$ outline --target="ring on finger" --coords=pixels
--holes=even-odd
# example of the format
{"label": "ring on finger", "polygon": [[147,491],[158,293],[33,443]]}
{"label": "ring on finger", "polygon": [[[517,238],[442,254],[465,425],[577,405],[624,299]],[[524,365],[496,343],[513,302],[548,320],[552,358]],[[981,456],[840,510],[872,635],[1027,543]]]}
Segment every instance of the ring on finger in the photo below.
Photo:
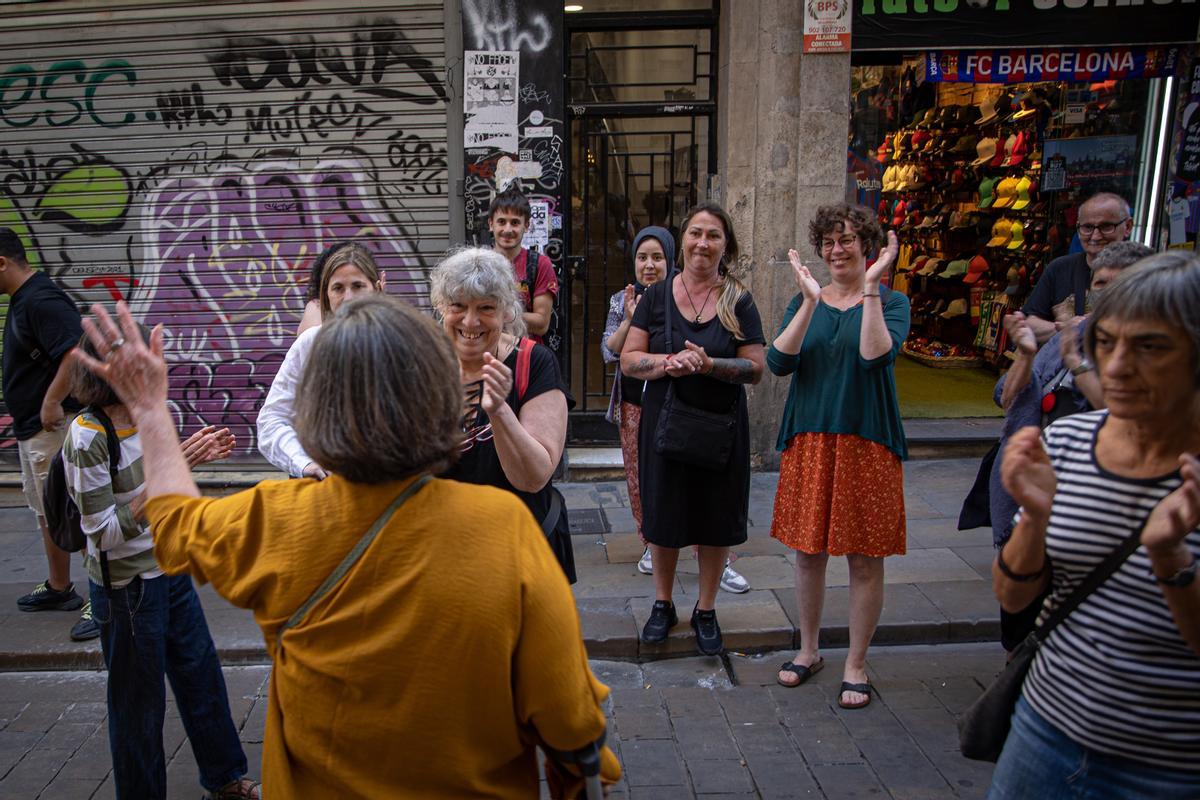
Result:
{"label": "ring on finger", "polygon": [[122,336],[120,336],[115,339],[109,344],[109,348],[111,351],[115,351],[121,348],[126,342],[125,338]]}

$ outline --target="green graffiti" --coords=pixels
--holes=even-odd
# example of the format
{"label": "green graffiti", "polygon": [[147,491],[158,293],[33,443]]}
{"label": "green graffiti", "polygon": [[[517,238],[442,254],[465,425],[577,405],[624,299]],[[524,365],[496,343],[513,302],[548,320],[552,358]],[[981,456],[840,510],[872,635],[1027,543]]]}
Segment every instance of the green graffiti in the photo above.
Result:
{"label": "green graffiti", "polygon": [[[0,118],[5,124],[15,127],[25,127],[34,123],[39,116],[36,112],[25,118],[10,116],[10,112],[26,102],[32,97],[38,81],[35,71],[31,65],[16,65],[6,70],[0,78]],[[9,91],[17,81],[25,81],[25,87],[20,97],[14,100],[9,98]]]}
{"label": "green graffiti", "polygon": [[125,173],[109,163],[93,163],[70,168],[58,176],[39,200],[33,213],[41,220],[57,222],[76,232],[95,233],[116,230],[122,226],[132,197],[132,190]]}
{"label": "green graffiti", "polygon": [[131,87],[137,84],[137,76],[130,63],[122,59],[112,59],[103,63],[100,68],[91,75],[85,95],[88,112],[96,123],[104,127],[114,128],[131,123],[135,117],[134,111],[127,111],[121,121],[117,122],[103,120],[94,108],[94,101],[95,95],[103,82],[111,77],[119,77],[123,76]]}
{"label": "green graffiti", "polygon": [[87,69],[82,61],[75,60],[54,63],[42,79],[40,94],[42,100],[46,102],[60,102],[70,105],[74,110],[74,115],[62,120],[56,119],[56,112],[47,110],[45,114],[47,124],[54,127],[59,127],[73,124],[83,115],[83,106],[78,100],[68,97],[51,97],[48,92],[60,78],[69,75],[73,75],[75,84],[82,84],[86,79]]}

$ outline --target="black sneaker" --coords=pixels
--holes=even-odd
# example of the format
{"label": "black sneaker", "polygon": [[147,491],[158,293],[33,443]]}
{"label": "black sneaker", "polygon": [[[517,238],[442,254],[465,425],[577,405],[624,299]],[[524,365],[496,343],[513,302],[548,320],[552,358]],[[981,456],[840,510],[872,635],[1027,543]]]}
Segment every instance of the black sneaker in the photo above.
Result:
{"label": "black sneaker", "polygon": [[80,618],[70,631],[70,638],[74,641],[86,641],[99,637],[101,632],[99,626],[94,619],[92,612],[92,606],[90,601],[83,606],[83,610]]}
{"label": "black sneaker", "polygon": [[650,616],[645,625],[642,632],[641,641],[648,643],[660,643],[666,640],[670,629],[678,623],[678,618],[673,602],[656,600],[653,605]]}
{"label": "black sneaker", "polygon": [[722,637],[715,610],[702,611],[695,608],[691,618],[691,626],[695,630],[697,647],[701,654],[710,656],[722,654],[723,649]]}
{"label": "black sneaker", "polygon": [[83,599],[74,591],[73,584],[69,584],[67,588],[61,591],[52,589],[47,581],[43,581],[31,592],[18,598],[17,603],[20,610],[28,612],[48,610],[57,610],[72,611],[81,608],[84,603]]}

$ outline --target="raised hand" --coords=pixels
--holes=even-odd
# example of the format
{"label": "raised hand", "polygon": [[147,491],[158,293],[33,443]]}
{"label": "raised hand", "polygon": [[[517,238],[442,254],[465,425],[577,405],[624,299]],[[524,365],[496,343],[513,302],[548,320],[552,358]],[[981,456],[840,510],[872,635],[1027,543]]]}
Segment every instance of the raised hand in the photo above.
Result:
{"label": "raised hand", "polygon": [[625,287],[623,299],[624,309],[624,316],[626,320],[631,320],[638,301],[634,286],[630,284]]}
{"label": "raised hand", "polygon": [[677,353],[669,356],[664,362],[664,368],[669,377],[681,377],[698,374],[703,371],[706,356],[702,356],[703,348],[698,348],[689,342],[685,342],[685,348]]}
{"label": "raised hand", "polygon": [[222,459],[228,456],[236,445],[236,437],[226,428],[219,429],[210,425],[202,428],[181,443],[181,449],[189,467]]}
{"label": "raised hand", "polygon": [[888,231],[886,245],[881,251],[877,259],[866,272],[865,278],[867,289],[878,287],[896,260],[899,249],[898,240],[895,231]]}
{"label": "raised hand", "polygon": [[1152,512],[1141,537],[1141,543],[1152,553],[1169,553],[1181,544],[1189,533],[1200,525],[1200,459],[1192,455],[1185,454],[1180,456],[1182,485],[1160,501]]}
{"label": "raised hand", "polygon": [[485,353],[482,372],[483,390],[481,405],[490,418],[505,404],[513,384],[513,373],[501,360],[489,353]]}
{"label": "raised hand", "polygon": [[1024,513],[1035,515],[1043,520],[1049,517],[1057,484],[1057,479],[1048,456],[1043,448],[1038,427],[1026,425],[1010,437],[1004,451],[1001,469],[1001,478],[1003,486],[1022,508]]}
{"label": "raised hand", "polygon": [[821,286],[811,273],[808,267],[804,265],[798,252],[794,249],[788,250],[788,256],[798,288],[806,302],[815,303],[819,300],[821,293]]}
{"label": "raised hand", "polygon": [[1028,324],[1026,316],[1018,310],[1006,315],[1003,319],[1004,327],[1010,340],[1015,344],[1020,353],[1032,356],[1036,354],[1038,347],[1035,334]]}
{"label": "raised hand", "polygon": [[161,324],[156,326],[151,333],[149,346],[144,343],[141,332],[126,304],[120,300],[116,306],[118,320],[114,321],[99,303],[92,306],[93,319],[83,318],[82,323],[84,330],[101,358],[92,358],[78,349],[72,350],[72,358],[109,384],[123,404],[129,409],[136,424],[141,414],[165,406],[168,386],[166,365],[163,355],[163,329]]}

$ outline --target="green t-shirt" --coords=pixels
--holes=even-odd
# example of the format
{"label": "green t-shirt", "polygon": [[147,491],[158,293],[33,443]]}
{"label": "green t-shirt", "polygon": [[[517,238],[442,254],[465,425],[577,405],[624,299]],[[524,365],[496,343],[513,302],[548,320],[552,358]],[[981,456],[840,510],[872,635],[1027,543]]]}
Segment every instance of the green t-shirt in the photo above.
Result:
{"label": "green t-shirt", "polygon": [[[767,353],[767,366],[775,375],[792,377],[776,448],[782,451],[797,433],[852,434],[886,446],[902,459],[908,456],[896,391],[893,364],[910,327],[910,304],[905,294],[882,287],[881,291],[885,323],[892,341],[892,348],[878,359],[866,360],[859,355],[862,303],[843,311],[821,302],[815,310],[799,353],[795,355],[780,353],[772,344]],[[787,308],[779,333],[790,323],[804,299],[798,293]]]}

